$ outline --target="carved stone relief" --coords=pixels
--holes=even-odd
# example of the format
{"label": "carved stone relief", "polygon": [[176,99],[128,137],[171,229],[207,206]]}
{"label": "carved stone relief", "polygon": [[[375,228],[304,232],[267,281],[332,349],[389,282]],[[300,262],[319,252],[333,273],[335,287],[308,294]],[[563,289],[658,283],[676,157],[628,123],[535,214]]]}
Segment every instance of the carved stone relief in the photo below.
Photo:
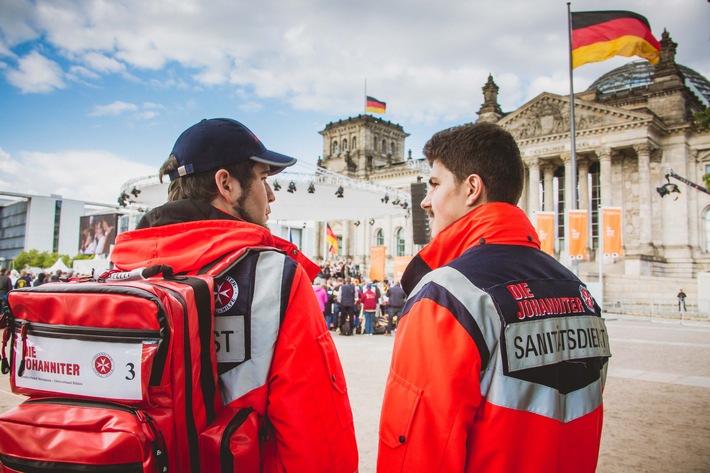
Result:
{"label": "carved stone relief", "polygon": [[[566,133],[570,132],[570,111],[568,102],[550,97],[544,97],[529,105],[508,122],[503,124],[508,131],[518,140],[528,139],[542,136]],[[618,114],[612,114],[605,110],[591,107],[577,105],[575,112],[576,131],[632,121],[636,119],[635,117],[624,117]]]}

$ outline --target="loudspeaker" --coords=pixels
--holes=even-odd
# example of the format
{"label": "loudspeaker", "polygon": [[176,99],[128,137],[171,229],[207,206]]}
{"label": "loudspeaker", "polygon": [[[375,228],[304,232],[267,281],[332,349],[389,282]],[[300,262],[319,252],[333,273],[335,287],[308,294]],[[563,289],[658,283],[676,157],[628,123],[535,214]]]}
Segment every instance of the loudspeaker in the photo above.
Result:
{"label": "loudspeaker", "polygon": [[412,183],[410,189],[412,205],[413,239],[414,244],[423,245],[427,244],[430,240],[429,220],[427,215],[420,205],[422,201],[425,197],[427,192],[427,184],[423,182],[419,183]]}

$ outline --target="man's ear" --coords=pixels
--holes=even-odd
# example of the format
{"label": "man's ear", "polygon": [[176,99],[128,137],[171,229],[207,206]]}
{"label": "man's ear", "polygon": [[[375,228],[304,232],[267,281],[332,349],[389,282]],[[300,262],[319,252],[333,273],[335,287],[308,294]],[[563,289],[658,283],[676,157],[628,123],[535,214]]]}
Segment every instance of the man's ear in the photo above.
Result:
{"label": "man's ear", "polygon": [[235,189],[233,188],[235,184],[232,179],[228,171],[224,169],[220,169],[215,173],[214,177],[219,196],[231,203],[235,199],[234,194]]}
{"label": "man's ear", "polygon": [[486,202],[486,190],[483,181],[479,175],[475,174],[470,174],[465,182],[467,189],[466,205],[473,207]]}

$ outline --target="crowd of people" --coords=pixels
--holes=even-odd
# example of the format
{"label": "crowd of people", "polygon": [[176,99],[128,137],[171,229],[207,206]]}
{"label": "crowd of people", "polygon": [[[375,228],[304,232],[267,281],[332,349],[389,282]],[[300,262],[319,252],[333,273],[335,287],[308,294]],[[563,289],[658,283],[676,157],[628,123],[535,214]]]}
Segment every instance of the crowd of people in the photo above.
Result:
{"label": "crowd of people", "polygon": [[36,274],[32,271],[24,269],[17,271],[15,268],[9,271],[5,268],[0,268],[0,295],[6,295],[9,290],[27,287],[34,287],[39,286],[48,282],[53,282],[58,281],[63,278],[65,279],[70,276],[69,272],[58,269],[53,273],[47,272],[40,272]]}
{"label": "crowd of people", "polygon": [[314,282],[313,287],[327,326],[331,331],[346,335],[358,334],[367,335],[382,334],[389,336],[396,332],[396,326],[404,305],[405,295],[398,280],[391,284],[388,278],[382,281],[362,280],[359,270],[350,260],[346,262],[339,260],[334,262],[325,262],[320,264],[320,271]]}

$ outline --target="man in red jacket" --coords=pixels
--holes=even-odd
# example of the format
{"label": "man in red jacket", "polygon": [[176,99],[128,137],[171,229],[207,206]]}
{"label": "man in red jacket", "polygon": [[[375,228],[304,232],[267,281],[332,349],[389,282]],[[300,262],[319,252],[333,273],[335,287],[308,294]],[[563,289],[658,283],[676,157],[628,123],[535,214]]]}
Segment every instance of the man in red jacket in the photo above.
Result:
{"label": "man in red jacket", "polygon": [[[159,264],[170,265],[176,274],[208,274],[214,276],[215,313],[214,326],[220,392],[225,406],[223,414],[249,407],[257,412],[262,420],[258,435],[245,441],[242,437],[221,439],[222,446],[234,454],[257,451],[248,461],[231,460],[238,471],[350,473],[357,471],[358,457],[351,409],[341,363],[311,285],[319,269],[292,244],[272,235],[267,226],[271,204],[276,199],[266,178],[294,164],[296,159],[270,151],[243,124],[231,119],[202,120],[181,134],[159,174],[170,176],[169,203],[148,212],[135,230],[118,235],[112,258],[118,269],[127,270]],[[215,463],[223,459],[221,451],[213,455],[202,454],[203,471],[224,471]],[[236,426],[227,418],[224,432]],[[221,435],[221,429],[208,429],[211,435]],[[253,447],[260,441],[261,452]]]}
{"label": "man in red jacket", "polygon": [[432,136],[423,151],[432,168],[428,194],[420,205],[428,212],[433,240],[411,261],[401,279],[408,296],[398,328],[382,409],[379,435],[378,472],[431,472],[594,472],[597,463],[602,425],[602,394],[610,352],[607,333],[600,309],[580,279],[539,249],[539,238],[523,211],[516,206],[523,187],[523,164],[513,136],[495,124],[481,123],[444,130]]}

